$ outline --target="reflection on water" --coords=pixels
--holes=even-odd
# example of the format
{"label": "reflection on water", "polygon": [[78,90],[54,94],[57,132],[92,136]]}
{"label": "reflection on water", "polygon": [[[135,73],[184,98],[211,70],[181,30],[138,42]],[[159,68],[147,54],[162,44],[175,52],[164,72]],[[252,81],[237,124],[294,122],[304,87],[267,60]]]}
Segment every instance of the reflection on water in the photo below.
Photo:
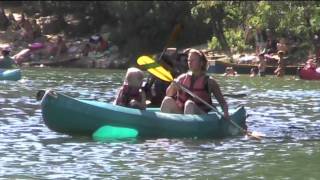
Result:
{"label": "reflection on water", "polygon": [[122,82],[125,71],[69,69],[23,69],[23,79],[17,82],[0,81],[0,177],[6,179],[92,179],[96,178],[117,179],[171,179],[175,178],[192,179],[291,179],[317,179],[320,174],[318,170],[320,155],[320,90],[319,81],[303,81],[291,76],[280,79],[269,76],[262,78],[250,78],[244,75],[233,78],[228,78],[215,75],[224,93],[247,93],[247,97],[239,98],[226,98],[231,108],[241,104],[246,106],[249,116],[247,120],[249,130],[260,132],[266,135],[260,142],[243,136],[233,137],[222,139],[130,139],[119,141],[95,142],[89,137],[72,137],[49,130],[42,121],[39,103],[35,98],[37,90],[51,88],[74,97],[110,102],[114,100],[117,89]]}

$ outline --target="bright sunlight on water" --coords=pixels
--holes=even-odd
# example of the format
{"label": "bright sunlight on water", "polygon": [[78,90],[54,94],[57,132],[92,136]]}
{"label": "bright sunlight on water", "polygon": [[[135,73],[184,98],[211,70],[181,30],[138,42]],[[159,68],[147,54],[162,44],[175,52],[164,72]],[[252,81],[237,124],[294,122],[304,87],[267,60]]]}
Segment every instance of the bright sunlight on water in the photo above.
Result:
{"label": "bright sunlight on water", "polygon": [[76,137],[54,132],[47,128],[43,122],[41,113],[40,102],[35,100],[35,96],[38,90],[51,88],[73,97],[109,102],[113,102],[117,90],[121,85],[125,71],[118,70],[66,69],[36,68],[22,70],[23,78],[17,82],[11,81],[0,81],[0,155],[0,178],[7,179],[140,179],[284,179],[318,179],[320,175],[319,169],[320,157],[320,81],[305,81],[293,76],[288,76],[279,79],[272,76],[251,78],[247,75],[241,75],[237,77],[224,77],[214,74],[224,93],[247,93],[246,97],[236,98],[226,97],[230,107],[244,105],[249,115],[247,122],[249,130],[265,134],[260,142],[243,136],[239,136],[220,139],[128,139],[121,141],[96,142],[89,137]]}

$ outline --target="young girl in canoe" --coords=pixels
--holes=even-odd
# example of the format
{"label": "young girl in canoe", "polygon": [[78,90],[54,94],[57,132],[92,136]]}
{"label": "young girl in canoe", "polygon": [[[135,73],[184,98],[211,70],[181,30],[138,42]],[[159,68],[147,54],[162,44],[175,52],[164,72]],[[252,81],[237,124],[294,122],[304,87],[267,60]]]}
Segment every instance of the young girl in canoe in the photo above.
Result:
{"label": "young girl in canoe", "polygon": [[[213,94],[221,106],[224,112],[224,118],[229,120],[228,106],[222,94],[219,86],[217,82],[212,78],[206,75],[207,65],[207,60],[203,52],[195,49],[191,49],[188,54],[188,62],[189,72],[180,75],[173,81],[177,82],[191,91],[209,104],[213,104],[211,98]],[[166,92],[166,96],[162,102],[161,107],[162,112],[172,113],[191,114],[202,114],[207,113],[212,110],[211,108],[202,103],[202,102],[191,96],[181,89],[175,83],[171,83]]]}
{"label": "young girl in canoe", "polygon": [[142,85],[144,76],[142,71],[137,68],[133,67],[132,67],[127,70],[127,71],[124,82],[122,86],[119,91],[115,101],[114,104],[122,106],[140,109],[142,110],[146,108],[146,96],[144,90],[142,89]]}

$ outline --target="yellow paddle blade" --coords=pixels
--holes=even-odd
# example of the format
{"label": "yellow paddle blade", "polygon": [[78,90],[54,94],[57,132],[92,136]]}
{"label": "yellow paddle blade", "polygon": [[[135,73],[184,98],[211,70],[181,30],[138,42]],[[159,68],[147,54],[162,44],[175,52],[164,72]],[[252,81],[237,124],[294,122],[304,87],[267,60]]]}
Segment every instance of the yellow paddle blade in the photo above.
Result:
{"label": "yellow paddle blade", "polygon": [[247,137],[252,138],[257,140],[261,140],[263,136],[264,138],[265,136],[266,135],[259,132],[251,132],[247,131],[246,134]]}
{"label": "yellow paddle blade", "polygon": [[148,73],[149,72],[160,79],[166,81],[170,82],[173,81],[173,78],[170,72],[165,69],[159,64],[154,60],[151,58],[147,56],[140,56],[137,61],[138,65],[142,66],[147,69]]}

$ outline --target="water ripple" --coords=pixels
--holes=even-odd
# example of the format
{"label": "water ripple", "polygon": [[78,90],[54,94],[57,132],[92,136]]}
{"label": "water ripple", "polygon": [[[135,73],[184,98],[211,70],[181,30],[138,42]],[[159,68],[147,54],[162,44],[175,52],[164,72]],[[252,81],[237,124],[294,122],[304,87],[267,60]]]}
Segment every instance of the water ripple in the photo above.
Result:
{"label": "water ripple", "polygon": [[266,134],[260,142],[249,137],[241,136],[219,139],[130,139],[118,141],[95,142],[89,137],[74,137],[54,132],[47,128],[42,120],[39,103],[35,99],[36,92],[40,89],[54,89],[75,97],[109,102],[113,101],[118,88],[121,86],[125,72],[116,70],[97,70],[40,68],[23,70],[23,79],[16,82],[0,81],[0,178],[5,179],[149,179],[290,179],[315,179],[319,177],[318,166],[320,143],[320,87],[318,82],[304,81],[288,77],[279,79],[269,76],[263,78],[250,78],[244,75],[234,78],[228,78],[214,75],[224,93],[246,93],[247,97],[239,98],[226,97],[230,107],[244,105],[249,115],[247,122],[249,130]]}

